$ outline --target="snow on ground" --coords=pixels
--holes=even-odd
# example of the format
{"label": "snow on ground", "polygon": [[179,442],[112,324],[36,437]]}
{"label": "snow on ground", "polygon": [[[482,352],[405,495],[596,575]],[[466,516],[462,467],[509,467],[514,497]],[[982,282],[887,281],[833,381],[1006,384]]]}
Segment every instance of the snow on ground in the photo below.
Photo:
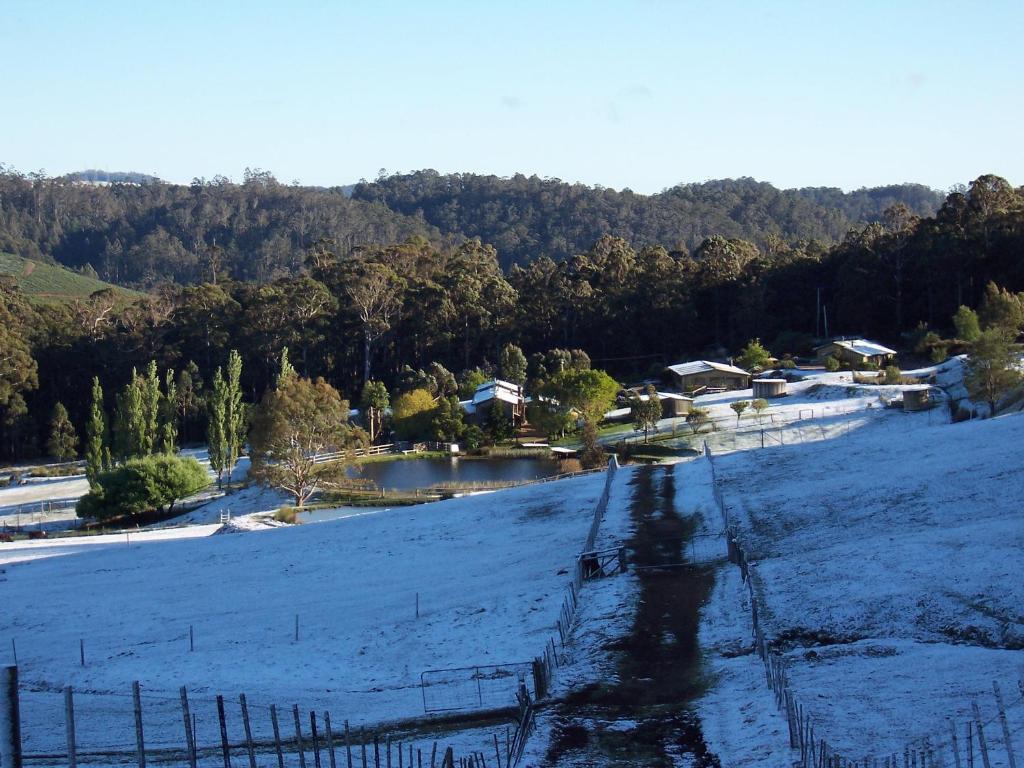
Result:
{"label": "snow on ground", "polygon": [[[706,440],[717,453],[747,450],[780,443],[803,443],[829,439],[881,416],[887,403],[901,400],[905,391],[919,386],[862,384],[855,382],[853,372],[827,372],[823,370],[794,370],[792,374],[802,380],[788,382],[786,396],[768,400],[769,406],[760,416],[748,408],[738,420],[730,405],[738,401],[750,402],[753,398],[752,388],[698,396],[695,405],[707,409],[710,422],[695,436],[685,418],[663,419],[657,423],[657,438],[677,447],[696,446]],[[954,359],[943,365],[906,373],[918,375],[923,380],[935,377],[940,388],[950,387],[956,398],[966,394],[962,385],[960,360]],[[614,444],[625,437],[639,439],[628,424],[602,436],[604,442]],[[941,406],[927,412],[929,422],[943,423],[949,420],[948,411]],[[944,401],[947,395],[936,393],[935,398]]]}
{"label": "snow on ground", "polygon": [[[54,532],[78,527],[80,522],[76,514],[75,503],[90,490],[86,478],[84,474],[65,477],[45,478],[25,477],[25,484],[0,488],[0,528],[31,528]],[[232,507],[232,502],[205,506],[170,521],[165,521],[161,526],[212,522],[219,519],[220,511],[230,511],[234,514],[249,514],[256,512],[272,511],[280,506],[283,501],[271,506],[273,495],[263,497],[251,494],[237,497],[238,501]],[[212,483],[216,476],[209,464],[208,453],[205,448],[187,448],[180,451],[180,455],[196,458],[207,471]],[[248,478],[249,459],[242,456],[231,474],[231,483],[242,483]],[[214,487],[210,487],[184,501],[193,503],[220,497],[221,493]]]}
{"label": "snow on ground", "polygon": [[[187,686],[208,715],[212,695],[246,693],[255,709],[273,702],[331,711],[336,722],[371,723],[424,715],[419,673],[429,669],[527,661],[540,654],[553,629],[572,568],[605,480],[601,474],[413,507],[399,508],[329,522],[235,535],[159,541],[209,529],[211,525],[132,534],[130,542],[89,537],[78,542],[31,542],[50,552],[76,556],[51,557],[7,566],[0,588],[5,609],[0,616],[0,663],[9,662],[8,638],[15,638],[23,685],[35,691],[22,697],[27,751],[36,751],[60,735],[38,725],[60,709],[59,687],[69,683],[82,693],[80,730],[85,740],[109,737],[113,728],[130,743],[131,717],[121,719],[132,679],[140,680],[154,712],[166,707],[168,715],[147,726],[147,740],[176,742],[180,711],[172,718],[179,685]],[[28,543],[0,544],[0,557],[21,561],[29,550]],[[200,718],[200,739],[216,743],[215,718]],[[79,664],[79,639],[84,639],[86,665]],[[194,626],[195,652],[189,652],[189,625]],[[297,614],[300,641],[293,639]]]}
{"label": "snow on ground", "polygon": [[153,526],[160,527],[201,524],[219,522],[223,513],[229,514],[234,522],[244,525],[259,522],[252,519],[269,515],[290,502],[291,498],[288,494],[272,489],[255,485],[228,493],[190,511]]}
{"label": "snow on ground", "polygon": [[[202,525],[162,530],[132,530],[115,533],[39,540],[21,540],[10,543],[0,543],[0,566],[9,566],[21,563],[72,554],[89,554],[114,549],[129,548],[148,543],[209,536],[221,528],[217,525]],[[0,583],[10,574],[0,571]],[[0,653],[0,663],[4,660]]]}
{"label": "snow on ground", "polygon": [[[603,679],[615,674],[613,660],[604,647],[609,641],[627,635],[632,624],[639,592],[637,581],[633,573],[608,578],[585,581],[580,591],[578,612],[574,624],[571,642],[559,653],[559,662],[564,665],[557,671],[552,686],[552,695],[558,697],[587,683]],[[594,547],[597,551],[619,547],[630,537],[633,525],[629,511],[632,493],[629,483],[636,466],[626,466],[618,469],[611,487],[608,505]]]}
{"label": "snow on ground", "polygon": [[[1000,680],[1007,698],[1018,702],[1010,708],[1011,727],[1024,727],[1024,707],[1016,693],[1016,681],[1024,676],[1024,619],[1019,612],[1024,590],[1018,567],[1024,540],[1024,476],[1019,445],[1024,437],[1024,415],[955,424],[928,423],[927,414],[888,413],[845,436],[811,445],[786,446],[719,457],[716,464],[728,508],[753,565],[766,634],[786,649],[794,691],[813,715],[817,733],[853,756],[901,751],[907,742],[930,735],[934,741],[948,733],[947,716],[960,723],[970,717],[970,698],[979,696],[985,716],[993,715],[992,680]],[[719,691],[724,701],[738,701],[746,689],[741,678]]]}
{"label": "snow on ground", "polygon": [[[713,591],[701,612],[698,638],[702,651],[706,692],[696,703],[704,738],[710,750],[718,756],[721,765],[730,767],[789,768],[793,764],[786,723],[777,713],[772,696],[765,685],[763,665],[753,649],[749,601],[738,567],[721,561],[715,569]],[[723,532],[724,523],[714,498],[708,459],[700,458],[676,465],[677,509],[684,515],[694,515],[699,521],[698,531],[705,534]],[[705,557],[711,556],[711,548],[716,547],[718,558],[724,557],[726,545],[724,538],[709,535],[704,551]]]}
{"label": "snow on ground", "polygon": [[[617,659],[607,651],[608,644],[628,635],[634,619],[639,592],[636,575],[627,573],[608,578],[585,581],[580,589],[579,604],[570,639],[566,646],[558,649],[559,666],[554,673],[551,689],[551,697],[558,699],[591,683],[613,680],[618,676]],[[632,493],[629,483],[636,466],[625,466],[618,469],[612,482],[607,509],[595,542],[595,550],[607,549],[622,545],[631,535],[633,526],[630,511]],[[528,739],[520,766],[543,766],[554,724],[552,711],[543,708],[536,714],[536,729]]]}

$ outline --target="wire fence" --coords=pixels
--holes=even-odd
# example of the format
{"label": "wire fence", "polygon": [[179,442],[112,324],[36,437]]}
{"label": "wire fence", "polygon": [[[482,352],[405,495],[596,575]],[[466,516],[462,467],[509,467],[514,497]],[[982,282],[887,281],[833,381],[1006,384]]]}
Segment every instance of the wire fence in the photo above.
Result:
{"label": "wire fence", "polygon": [[[972,700],[972,715],[971,719],[949,718],[947,733],[905,739],[902,751],[883,750],[869,744],[856,749],[836,747],[835,734],[828,738],[815,728],[815,718],[795,694],[790,683],[786,659],[772,648],[762,628],[760,602],[755,591],[753,570],[730,519],[716,472],[711,447],[705,443],[703,452],[709,463],[715,502],[725,525],[728,559],[739,567],[750,605],[754,646],[763,663],[767,683],[774,693],[777,707],[786,716],[791,747],[799,752],[799,767],[804,768],[900,768],[947,768],[1017,768],[1016,758],[1024,732],[1024,679],[1015,682],[1020,695],[1005,702],[998,681],[993,681],[993,699],[991,703]],[[1011,723],[1009,713],[1016,714],[1020,722]]]}
{"label": "wire fence", "polygon": [[[130,692],[20,689],[17,705],[21,741],[11,768],[22,766],[132,765],[167,764],[195,767],[269,766],[307,768],[307,764],[324,767],[433,766],[488,765],[483,751],[471,750],[461,756],[423,734],[422,724],[375,728],[350,726],[347,720],[332,719],[330,711],[250,699],[241,693],[237,697],[198,695],[182,688],[177,696],[146,692],[135,682]],[[494,745],[491,764],[507,768],[512,748],[510,732],[489,734],[481,742],[486,749]]]}
{"label": "wire fence", "polygon": [[[304,768],[307,754],[321,767],[320,751],[331,741],[345,746],[345,765],[401,765],[382,755],[381,743],[389,738],[347,728],[347,721],[328,725],[330,712],[321,699],[315,708],[303,708],[294,703],[245,700],[242,695],[221,697],[180,691],[180,695],[142,690],[136,683],[131,691],[57,689],[24,683],[19,687],[20,741],[26,765],[56,765],[136,763],[143,768],[145,761],[232,766],[262,755],[261,761]],[[532,701],[545,696],[555,669],[559,666],[558,647],[566,644],[578,605],[582,571],[578,557],[556,621],[557,636],[549,639],[540,655],[529,662],[424,672],[421,683],[426,711],[452,711],[520,707],[513,744],[520,755],[532,722]],[[190,654],[203,635],[195,633],[206,616],[183,618],[178,631],[159,630],[159,638],[146,631],[130,638],[119,632],[107,639],[74,637],[74,632],[65,632],[69,653],[84,666],[94,655],[113,656],[134,645],[171,644]],[[592,548],[607,508],[610,489],[619,463],[612,457],[584,544],[584,552]],[[299,636],[299,615],[271,618],[264,631]],[[310,619],[302,622],[303,637],[316,631],[315,617],[320,611],[310,611]],[[458,759],[463,764],[486,765],[483,754],[472,753]],[[437,765],[437,744],[430,744],[430,759],[422,764]],[[495,763],[502,765],[502,752],[495,736]],[[320,599],[311,599],[308,608],[323,609]],[[416,745],[417,768],[425,747]],[[367,763],[360,762],[368,745],[372,745]],[[17,646],[12,639],[11,653],[17,665]],[[294,603],[293,607],[301,611],[305,604]],[[252,609],[267,620],[264,610]]]}
{"label": "wire fence", "polygon": [[[683,418],[675,419],[646,440],[642,435],[623,437],[614,442],[620,448],[648,443],[673,448],[690,448],[699,452],[706,442],[717,454],[787,445],[804,444],[851,435],[854,431],[882,413],[893,412],[880,402],[861,408],[827,405],[809,405],[786,414],[772,413],[744,415],[740,418],[732,417],[715,417],[699,423],[688,422]],[[951,418],[948,408],[935,406],[924,411],[913,412],[915,418],[924,418],[931,424],[948,424]]]}
{"label": "wire fence", "polygon": [[533,677],[533,662],[515,663],[455,668],[425,671],[421,675],[421,688],[423,695],[424,711],[428,713],[456,711],[474,709],[498,709],[515,706],[517,702],[517,696],[524,685],[532,697],[536,699],[536,688]]}
{"label": "wire fence", "polygon": [[62,500],[47,500],[4,507],[0,507],[0,531],[18,533],[25,531],[42,530],[44,526],[51,527],[55,523],[60,523],[62,527],[77,528],[85,524],[82,519],[75,517],[69,518],[66,511],[75,509],[78,499],[64,499]]}

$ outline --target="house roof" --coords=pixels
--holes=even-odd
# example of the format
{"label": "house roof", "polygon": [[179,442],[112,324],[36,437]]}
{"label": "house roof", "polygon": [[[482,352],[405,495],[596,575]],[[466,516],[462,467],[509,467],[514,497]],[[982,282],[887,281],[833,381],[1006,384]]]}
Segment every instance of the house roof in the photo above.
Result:
{"label": "house roof", "polygon": [[[684,401],[694,402],[694,398],[675,393],[665,392],[660,392],[660,391],[655,394],[661,399],[679,400]],[[648,397],[645,395],[641,395],[642,399]]]}
{"label": "house roof", "polygon": [[476,406],[495,399],[514,404],[520,404],[524,402],[521,386],[505,381],[496,379],[479,385],[475,390],[472,401]]}
{"label": "house roof", "polygon": [[749,376],[749,372],[735,366],[722,363],[700,360],[668,366],[667,370],[681,377],[714,371],[738,375]]}
{"label": "house roof", "polygon": [[825,349],[833,345],[838,346],[864,356],[869,357],[883,355],[896,355],[896,351],[875,342],[861,338],[854,339],[838,339],[817,348],[816,351]]}

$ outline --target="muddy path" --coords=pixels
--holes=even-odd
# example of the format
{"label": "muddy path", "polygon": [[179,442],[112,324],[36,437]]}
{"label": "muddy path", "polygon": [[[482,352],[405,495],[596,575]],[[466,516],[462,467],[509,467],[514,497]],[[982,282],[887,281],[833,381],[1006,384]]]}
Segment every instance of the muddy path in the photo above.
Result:
{"label": "muddy path", "polygon": [[604,649],[614,657],[618,672],[617,679],[589,685],[572,693],[557,707],[546,765],[659,766],[720,766],[717,758],[708,752],[698,720],[689,705],[702,690],[698,641],[699,611],[713,585],[713,569],[687,563],[686,546],[696,529],[696,520],[682,517],[675,508],[675,479],[671,466],[638,467],[632,478],[631,514],[636,530],[626,545],[629,562],[640,582],[641,595],[629,635]]}

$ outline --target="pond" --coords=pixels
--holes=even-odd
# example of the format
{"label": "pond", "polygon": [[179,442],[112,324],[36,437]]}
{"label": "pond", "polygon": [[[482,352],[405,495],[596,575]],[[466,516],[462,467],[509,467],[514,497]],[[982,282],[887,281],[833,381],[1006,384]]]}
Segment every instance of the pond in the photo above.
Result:
{"label": "pond", "polygon": [[438,484],[448,484],[506,482],[519,482],[553,476],[558,473],[558,462],[550,459],[526,458],[503,458],[485,459],[451,458],[408,459],[367,463],[353,471],[353,476],[375,482],[378,487],[401,490],[423,489]]}

